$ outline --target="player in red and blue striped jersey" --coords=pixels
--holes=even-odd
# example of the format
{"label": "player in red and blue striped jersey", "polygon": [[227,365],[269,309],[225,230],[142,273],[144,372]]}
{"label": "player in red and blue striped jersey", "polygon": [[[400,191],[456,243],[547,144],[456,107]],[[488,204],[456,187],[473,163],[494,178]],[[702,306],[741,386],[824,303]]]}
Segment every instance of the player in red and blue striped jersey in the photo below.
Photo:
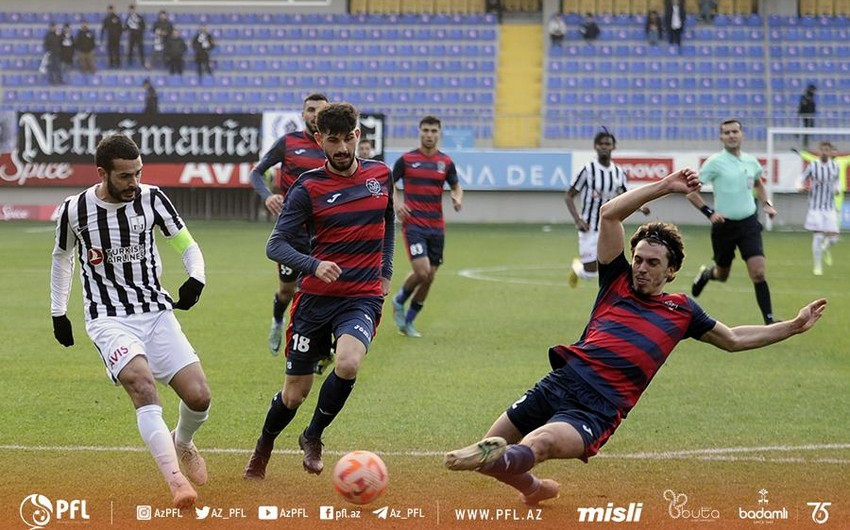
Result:
{"label": "player in red and blue striped jersey", "polygon": [[[286,194],[297,178],[304,172],[322,166],[325,161],[325,154],[315,139],[317,113],[328,104],[328,98],[323,94],[315,93],[307,96],[303,101],[302,114],[306,130],[288,133],[277,140],[251,172],[252,185],[269,212],[277,218],[280,214]],[[296,291],[299,273],[279,263],[276,265],[279,282],[279,286],[273,300],[273,317],[268,340],[270,352],[276,356],[279,352],[281,346],[285,311]],[[269,189],[263,178],[264,173],[280,163],[280,171],[275,182],[276,193]],[[309,252],[309,238],[305,236],[298,244],[302,252]]]}
{"label": "player in red and blue striped jersey", "polygon": [[[438,269],[442,263],[445,235],[445,226],[442,207],[442,196],[445,183],[449,185],[454,209],[459,212],[462,207],[463,191],[452,159],[438,149],[441,127],[441,121],[433,116],[426,116],[419,122],[420,147],[404,154],[394,163],[393,176],[396,184],[403,182],[403,193],[396,187],[396,213],[401,221],[408,255],[412,268],[399,292],[392,300],[394,320],[401,334],[418,338],[422,335],[414,328],[413,323],[423,306]],[[405,303],[411,298],[410,308],[405,311]]]}
{"label": "player in red and blue striped jersey", "polygon": [[535,465],[549,459],[577,458],[584,461],[596,454],[636,403],[676,345],[683,339],[694,338],[730,352],[748,350],[769,345],[807,331],[818,321],[826,307],[826,299],[815,300],[801,309],[794,320],[766,325],[729,327],[709,317],[692,298],[684,294],[669,294],[663,290],[675,277],[685,259],[682,237],[674,225],[657,222],[641,225],[631,239],[632,264],[625,259],[623,221],[646,203],[673,193],[686,194],[700,190],[699,178],[694,171],[684,168],[659,181],[627,192],[602,205],[597,254],[600,289],[588,324],[578,341],[569,346],[560,345],[550,349],[549,356],[553,370],[503,413],[490,428],[486,438],[465,448],[448,453],[445,458],[446,466],[454,470],[477,470],[519,490],[524,503],[531,505],[559,496],[560,485],[552,479],[539,479],[530,471]]}
{"label": "player in red and blue striped jersey", "polygon": [[[274,396],[254,451],[244,473],[246,479],[262,479],[276,438],[290,422],[312,388],[314,364],[329,354],[332,340],[336,341],[336,366],[322,385],[312,420],[298,440],[305,453],[303,465],[309,473],[318,474],[323,470],[321,434],[343,407],[354,386],[355,379],[379,324],[383,302],[390,284],[394,246],[392,179],[390,168],[381,161],[356,159],[354,150],[360,137],[357,110],[348,103],[330,104],[318,113],[316,138],[328,158],[323,167],[304,173],[289,190],[285,205],[267,244],[267,257],[303,273],[301,286],[293,301],[292,317],[286,332],[286,375],[283,390]],[[305,226],[313,237],[310,255],[299,251],[297,245]]]}

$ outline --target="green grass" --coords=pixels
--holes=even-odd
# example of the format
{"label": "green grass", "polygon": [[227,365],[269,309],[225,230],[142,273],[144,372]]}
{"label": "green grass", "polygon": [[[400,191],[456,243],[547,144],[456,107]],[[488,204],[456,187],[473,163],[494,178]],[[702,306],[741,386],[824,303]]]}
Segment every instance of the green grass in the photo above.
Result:
{"label": "green grass", "polygon": [[[822,500],[847,501],[848,441],[847,412],[850,408],[850,365],[846,347],[850,300],[846,286],[850,244],[843,242],[833,248],[836,264],[821,277],[812,276],[809,233],[766,233],[767,274],[777,316],[791,319],[805,302],[824,296],[831,300],[825,316],[811,333],[759,351],[729,354],[693,340],[678,347],[625,423],[591,464],[547,462],[538,469],[564,484],[563,497],[547,508],[546,519],[561,528],[575,520],[575,506],[630,502],[645,494],[645,518],[665,522],[664,488],[687,489],[696,503],[726,505],[724,521],[735,522],[734,506],[753,506],[762,486],[808,520],[807,496],[820,491]],[[585,325],[597,290],[587,281],[574,290],[566,286],[566,269],[576,250],[576,236],[571,227],[450,225],[445,260],[416,326],[425,336],[418,341],[397,335],[387,304],[382,324],[344,412],[325,433],[326,450],[332,454],[364,448],[385,454],[394,484],[386,502],[403,506],[422,504],[429,510],[423,528],[435,525],[434,512],[441,512],[441,525],[464,525],[452,520],[447,506],[521,507],[507,488],[474,474],[453,474],[442,471],[439,453],[478,439],[505,407],[548,372],[547,347],[576,340]],[[0,448],[0,471],[7,480],[0,488],[0,526],[21,525],[16,513],[21,498],[34,491],[67,499],[88,491],[93,504],[119,503],[116,519],[135,525],[133,504],[168,505],[168,497],[137,433],[131,405],[122,389],[112,387],[84,330],[79,282],[75,279],[69,310],[77,345],[66,350],[53,340],[49,311],[49,269],[53,235],[47,224],[0,224],[2,345],[0,349],[0,445],[27,449]],[[213,394],[212,416],[197,437],[199,447],[234,450],[207,455],[213,481],[201,491],[203,501],[218,506],[241,502],[249,508],[246,523],[256,522],[256,505],[270,502],[303,504],[316,522],[319,503],[343,503],[331,493],[328,476],[306,477],[296,454],[275,455],[265,484],[244,484],[239,475],[257,436],[270,398],[283,385],[283,359],[270,357],[265,344],[275,283],[274,265],[263,256],[270,224],[194,221],[189,225],[205,254],[208,284],[198,306],[177,316],[201,357]],[[760,316],[744,265],[738,259],[726,284],[710,283],[698,301],[713,316],[730,325],[760,323]],[[788,445],[792,450],[747,452],[743,460],[716,462],[691,457],[668,460],[633,460],[625,457],[638,453]],[[685,228],[687,259],[671,290],[687,290],[700,264],[711,261],[706,228]],[[296,437],[310,419],[318,387],[278,442],[278,449],[296,450]],[[162,240],[166,285],[174,294],[185,276],[179,259]],[[137,452],[106,452],[35,449],[43,447],[133,447]],[[177,400],[168,388],[160,392],[170,426],[176,419]],[[393,289],[397,289],[410,267],[399,247]],[[837,449],[792,449],[801,445],[840,444]]]}

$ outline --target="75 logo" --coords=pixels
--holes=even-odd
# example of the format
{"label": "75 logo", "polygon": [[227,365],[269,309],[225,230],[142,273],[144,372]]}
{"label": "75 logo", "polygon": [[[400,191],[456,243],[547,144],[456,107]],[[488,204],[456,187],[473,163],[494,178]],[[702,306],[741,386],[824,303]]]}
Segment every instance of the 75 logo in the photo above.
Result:
{"label": "75 logo", "polygon": [[811,517],[814,522],[819,525],[824,524],[828,521],[829,517],[828,508],[833,503],[829,502],[807,502],[807,505],[812,507],[812,512]]}

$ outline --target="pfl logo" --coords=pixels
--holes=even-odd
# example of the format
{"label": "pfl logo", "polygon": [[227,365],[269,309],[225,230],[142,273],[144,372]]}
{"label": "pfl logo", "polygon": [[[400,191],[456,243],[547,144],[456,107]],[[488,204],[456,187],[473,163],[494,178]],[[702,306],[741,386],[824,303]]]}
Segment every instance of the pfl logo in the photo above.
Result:
{"label": "pfl logo", "polygon": [[44,529],[54,518],[58,522],[76,520],[89,520],[90,517],[87,512],[86,500],[72,499],[74,500],[57,499],[55,504],[46,496],[34,493],[29,495],[22,501],[19,512],[22,520],[31,530]]}

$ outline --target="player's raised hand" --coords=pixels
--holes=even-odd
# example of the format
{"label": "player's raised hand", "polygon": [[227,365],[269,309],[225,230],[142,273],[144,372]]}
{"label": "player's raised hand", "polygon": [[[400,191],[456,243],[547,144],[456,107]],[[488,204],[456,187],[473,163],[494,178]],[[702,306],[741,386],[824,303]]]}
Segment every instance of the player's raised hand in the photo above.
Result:
{"label": "player's raised hand", "polygon": [[668,188],[668,193],[675,193],[688,194],[699,190],[701,185],[699,179],[698,173],[690,168],[682,168],[664,178],[665,183]]}
{"label": "player's raised hand", "polygon": [[816,322],[820,319],[827,306],[827,299],[818,299],[801,308],[793,322],[798,329],[797,333],[801,333],[807,331],[813,327]]}
{"label": "player's raised hand", "polygon": [[66,315],[52,316],[53,324],[53,330],[54,336],[59,343],[66,347],[74,346],[74,341],[71,322]]}
{"label": "player's raised hand", "polygon": [[318,266],[314,274],[315,276],[326,283],[330,283],[337,280],[340,276],[342,271],[340,267],[335,262],[329,261],[321,261]]}

